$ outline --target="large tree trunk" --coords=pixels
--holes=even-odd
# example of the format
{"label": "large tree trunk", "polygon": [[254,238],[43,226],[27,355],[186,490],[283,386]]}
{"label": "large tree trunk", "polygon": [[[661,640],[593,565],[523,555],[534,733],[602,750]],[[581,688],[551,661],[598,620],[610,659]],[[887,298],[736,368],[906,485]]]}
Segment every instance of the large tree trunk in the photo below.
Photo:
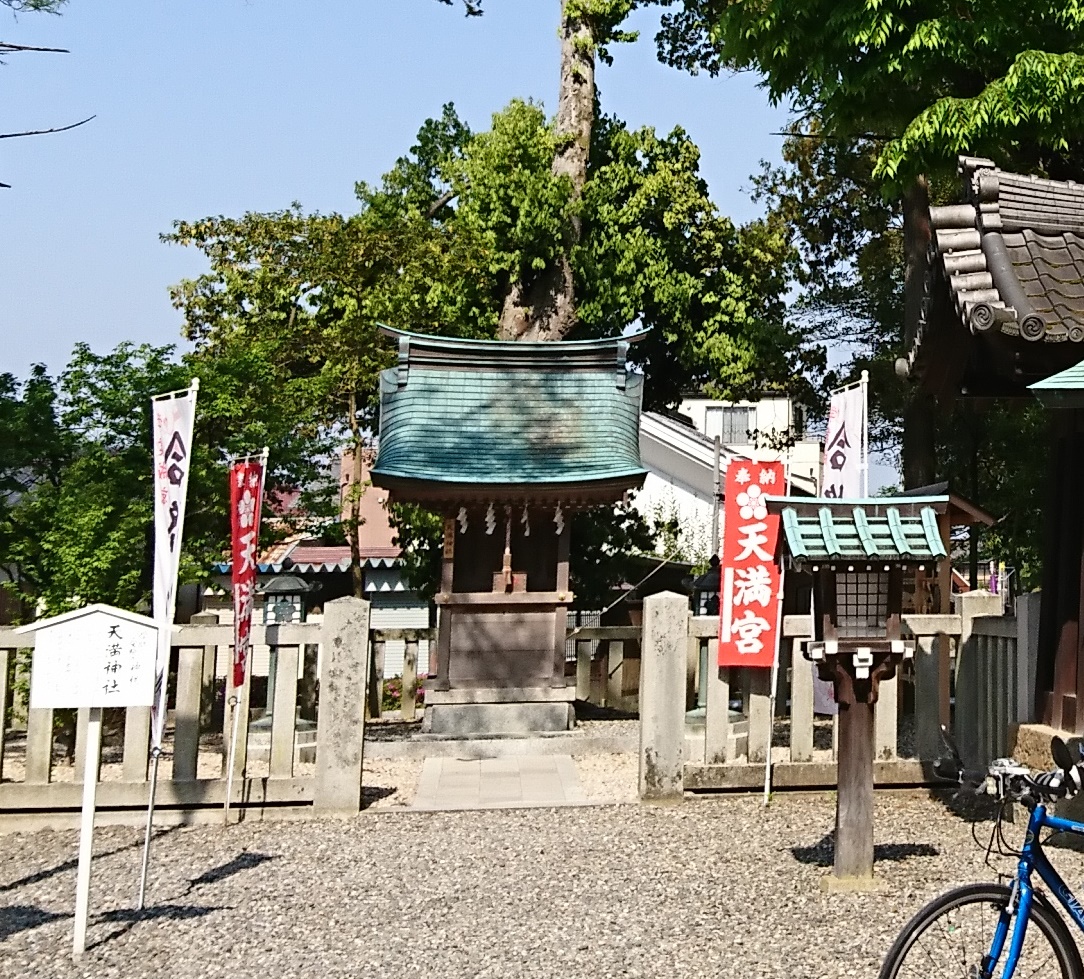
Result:
{"label": "large tree trunk", "polygon": [[[931,238],[929,215],[929,189],[926,177],[919,175],[903,194],[903,206],[905,264],[904,297],[904,338],[906,347],[910,346],[918,329],[923,298],[923,280],[927,270],[927,251]],[[902,461],[904,489],[931,484],[936,479],[935,402],[932,396],[916,386],[904,414]]]}
{"label": "large tree trunk", "polygon": [[[587,164],[595,112],[594,39],[589,24],[569,16],[565,0],[561,0],[561,68],[558,107],[555,123],[558,145],[552,168],[554,175],[568,177],[573,188],[572,207],[577,207],[587,176]],[[543,270],[528,284],[518,281],[512,283],[502,307],[498,330],[499,339],[534,341],[564,339],[577,324],[573,274],[569,259],[569,250],[580,239],[581,220],[575,213],[571,219],[566,245],[555,264]]]}

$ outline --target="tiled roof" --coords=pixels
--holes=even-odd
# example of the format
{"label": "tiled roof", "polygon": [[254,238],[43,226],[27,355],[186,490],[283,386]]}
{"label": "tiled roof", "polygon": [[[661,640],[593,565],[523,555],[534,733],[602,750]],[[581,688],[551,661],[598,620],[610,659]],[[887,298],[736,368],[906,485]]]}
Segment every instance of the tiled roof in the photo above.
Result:
{"label": "tiled roof", "polygon": [[885,561],[915,563],[937,560],[948,556],[940,535],[937,516],[948,504],[948,497],[912,498],[889,498],[846,501],[842,500],[781,498],[770,501],[771,510],[781,512],[781,525],[788,552],[795,561],[852,561],[870,562]]}
{"label": "tiled roof", "polygon": [[625,363],[629,338],[579,342],[535,343],[451,340],[385,330],[400,341],[400,365],[382,373],[379,453],[371,474],[375,485],[388,485],[394,480],[477,486],[584,483],[625,480],[631,487],[643,478],[637,438],[643,376],[628,371]]}
{"label": "tiled roof", "polygon": [[1084,185],[1005,172],[986,159],[962,158],[961,163],[968,203],[930,208],[935,245],[946,274],[955,307],[964,323],[974,331],[996,330],[1030,340],[1084,342]]}
{"label": "tiled roof", "polygon": [[952,396],[961,392],[979,395],[1022,394],[1024,386],[1067,368],[1084,357],[1084,185],[1003,171],[988,159],[961,157],[958,166],[963,179],[965,203],[931,207],[931,272],[925,277],[922,313],[906,354],[897,364],[898,372],[921,380],[931,394]]}

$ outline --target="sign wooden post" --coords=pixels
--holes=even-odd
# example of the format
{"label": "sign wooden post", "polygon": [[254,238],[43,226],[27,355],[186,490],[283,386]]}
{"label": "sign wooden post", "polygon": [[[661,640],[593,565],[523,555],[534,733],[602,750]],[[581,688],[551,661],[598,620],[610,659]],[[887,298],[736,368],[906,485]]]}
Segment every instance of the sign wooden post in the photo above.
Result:
{"label": "sign wooden post", "polygon": [[18,633],[37,632],[32,663],[30,698],[30,708],[89,708],[86,743],[76,894],[73,954],[77,959],[85,951],[89,910],[94,819],[99,768],[103,707],[151,706],[154,700],[155,663],[159,630],[154,620],[100,603],[17,629]]}
{"label": "sign wooden post", "polygon": [[91,866],[93,847],[93,829],[96,801],[96,788],[98,780],[98,761],[100,756],[102,708],[93,706],[89,711],[87,730],[78,862],[73,951],[73,956],[79,957],[85,950],[89,905]]}

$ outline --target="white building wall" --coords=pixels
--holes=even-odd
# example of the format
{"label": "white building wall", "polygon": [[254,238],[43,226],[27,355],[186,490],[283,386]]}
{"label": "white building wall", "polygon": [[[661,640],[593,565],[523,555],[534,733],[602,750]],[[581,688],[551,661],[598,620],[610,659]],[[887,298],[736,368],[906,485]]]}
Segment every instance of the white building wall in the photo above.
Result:
{"label": "white building wall", "polygon": [[678,517],[681,529],[681,546],[685,556],[694,563],[707,560],[710,553],[711,538],[712,504],[710,494],[705,496],[670,475],[649,469],[642,488],[633,495],[632,505],[647,520],[662,520]]}
{"label": "white building wall", "polygon": [[[375,594],[371,596],[370,629],[429,629],[429,609],[413,592],[388,594]],[[385,642],[384,659],[384,677],[402,676],[405,651],[405,640],[395,640]],[[429,653],[429,641],[423,638],[419,643],[417,670],[419,676],[428,675]]]}
{"label": "white building wall", "polygon": [[[721,409],[738,408],[750,411],[750,430],[758,432],[758,443],[755,447],[746,436],[745,440],[724,439],[725,445],[760,461],[783,460],[786,453],[768,448],[772,436],[781,437],[791,432],[795,426],[795,415],[790,398],[767,398],[757,401],[744,401],[728,402],[699,398],[684,400],[678,407],[679,412],[689,417],[699,431],[711,438],[721,434],[721,417],[718,413]],[[789,454],[792,472],[815,481],[818,492],[821,485],[821,478],[823,443],[818,439],[804,439],[794,444]]]}

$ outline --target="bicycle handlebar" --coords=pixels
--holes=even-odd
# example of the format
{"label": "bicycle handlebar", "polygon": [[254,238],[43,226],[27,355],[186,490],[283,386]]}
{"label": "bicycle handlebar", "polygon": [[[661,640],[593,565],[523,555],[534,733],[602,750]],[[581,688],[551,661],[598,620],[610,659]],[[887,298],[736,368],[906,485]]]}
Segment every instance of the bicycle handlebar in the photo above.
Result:
{"label": "bicycle handlebar", "polygon": [[935,762],[934,771],[938,777],[954,782],[975,795],[986,794],[1002,799],[1011,799],[1027,803],[1053,802],[1074,796],[1084,788],[1084,745],[1077,744],[1077,761],[1064,742],[1055,736],[1051,741],[1051,750],[1057,767],[1047,772],[1036,773],[1012,759],[1004,758],[994,760],[986,771],[966,770],[955,743],[943,726],[942,735],[952,757]]}

